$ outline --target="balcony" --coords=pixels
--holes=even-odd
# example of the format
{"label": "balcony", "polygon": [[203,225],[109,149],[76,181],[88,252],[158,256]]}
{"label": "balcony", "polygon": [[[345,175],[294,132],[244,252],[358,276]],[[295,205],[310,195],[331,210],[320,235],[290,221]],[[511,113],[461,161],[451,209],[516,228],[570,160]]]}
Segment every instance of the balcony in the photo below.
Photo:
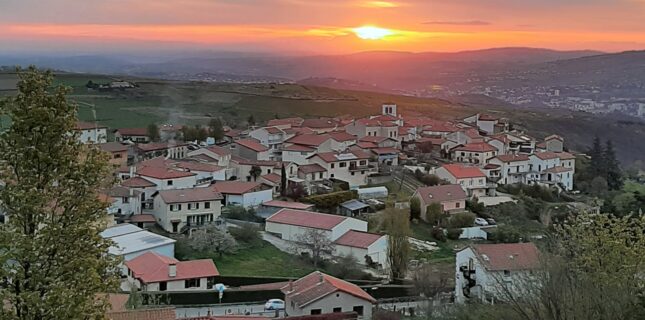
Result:
{"label": "balcony", "polygon": [[376,171],[376,167],[377,166],[365,164],[367,165],[350,165],[349,167],[349,171]]}

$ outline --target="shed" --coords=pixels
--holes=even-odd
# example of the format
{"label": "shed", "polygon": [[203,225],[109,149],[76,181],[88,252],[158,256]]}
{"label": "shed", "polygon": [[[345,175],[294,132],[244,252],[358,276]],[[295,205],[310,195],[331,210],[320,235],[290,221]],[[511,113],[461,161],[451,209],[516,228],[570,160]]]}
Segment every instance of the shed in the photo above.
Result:
{"label": "shed", "polygon": [[385,186],[381,186],[379,187],[361,188],[357,189],[359,199],[361,200],[379,198],[384,198],[388,197],[388,190]]}
{"label": "shed", "polygon": [[342,203],[339,207],[339,213],[343,215],[350,216],[355,216],[359,215],[363,213],[368,213],[370,210],[370,206],[358,200],[353,199]]}

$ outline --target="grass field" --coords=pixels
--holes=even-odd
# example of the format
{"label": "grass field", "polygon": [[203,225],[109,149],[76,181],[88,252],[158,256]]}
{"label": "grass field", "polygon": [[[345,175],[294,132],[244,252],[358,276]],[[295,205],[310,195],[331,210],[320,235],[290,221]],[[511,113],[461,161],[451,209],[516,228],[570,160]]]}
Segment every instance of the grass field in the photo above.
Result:
{"label": "grass field", "polygon": [[223,258],[215,257],[213,259],[220,273],[226,276],[254,276],[277,277],[301,277],[315,270],[313,267],[307,266],[295,257],[279,250],[271,244],[265,243],[261,246],[241,250],[237,254],[225,255]]}

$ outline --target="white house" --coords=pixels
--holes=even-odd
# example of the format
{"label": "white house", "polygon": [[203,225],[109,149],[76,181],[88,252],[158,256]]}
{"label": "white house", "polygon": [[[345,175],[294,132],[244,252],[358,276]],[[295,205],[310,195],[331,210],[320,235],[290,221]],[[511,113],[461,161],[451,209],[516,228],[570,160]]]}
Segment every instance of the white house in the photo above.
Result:
{"label": "white house", "polygon": [[487,163],[488,159],[492,158],[497,155],[498,149],[489,144],[484,142],[480,142],[478,143],[471,143],[463,145],[458,146],[454,148],[450,151],[452,159],[458,162],[467,163],[480,164],[482,165]]}
{"label": "white house", "polygon": [[301,135],[296,135],[285,141],[285,144],[283,148],[293,149],[292,145],[296,145],[316,149],[317,152],[329,152],[337,150],[342,150],[346,147],[346,143],[337,141],[329,134],[299,134]]}
{"label": "white house", "polygon": [[118,216],[129,216],[135,214],[139,214],[142,212],[141,191],[120,186],[111,187],[108,194],[113,200],[109,210],[113,211],[114,214]]}
{"label": "white house", "polygon": [[560,186],[566,190],[572,190],[574,181],[573,180],[575,169],[575,156],[566,152],[539,152],[529,156],[529,164],[531,173],[528,176],[527,181],[547,185],[555,185]]}
{"label": "white house", "polygon": [[315,154],[308,159],[311,164],[317,164],[324,168],[329,178],[332,178],[348,182],[351,188],[367,184],[367,176],[378,170],[375,167],[369,164],[370,154],[360,150],[350,150],[346,152],[335,152],[319,153]]}
{"label": "white house", "polygon": [[285,162],[291,162],[295,163],[299,165],[304,165],[308,163],[308,158],[317,152],[317,149],[312,147],[296,144],[292,144],[282,148],[282,154],[281,159]]}
{"label": "white house", "polygon": [[433,203],[438,203],[441,207],[442,212],[449,213],[455,213],[465,211],[465,204],[468,197],[461,185],[457,184],[450,184],[448,185],[443,185],[423,187],[416,190],[412,197],[419,199],[420,203],[420,216],[424,221],[428,221],[427,216],[427,207]]}
{"label": "white house", "polygon": [[135,151],[139,159],[150,159],[158,157],[162,157],[172,159],[182,159],[186,157],[188,153],[188,148],[186,143],[166,142],[161,143],[157,143],[137,144],[135,147]]}
{"label": "white house", "polygon": [[78,138],[80,142],[85,143],[99,144],[107,142],[107,127],[96,123],[85,122],[77,121],[75,130],[78,132]]}
{"label": "white house", "polygon": [[354,256],[359,263],[363,265],[376,264],[381,268],[388,268],[387,257],[387,247],[388,243],[386,235],[377,234],[354,230],[350,230],[334,241],[335,248],[334,255],[337,256],[346,256],[350,255]]}
{"label": "white house", "polygon": [[153,183],[157,186],[157,190],[161,190],[182,189],[191,188],[197,185],[197,174],[190,172],[171,169],[166,167],[156,166],[143,166],[135,169],[135,176],[141,177]]}
{"label": "white house", "polygon": [[530,171],[529,156],[524,154],[505,154],[503,155],[499,155],[489,161],[490,164],[500,165],[500,175],[498,183],[501,184],[527,183],[527,175]]}
{"label": "white house", "polygon": [[150,142],[150,137],[149,137],[147,128],[119,128],[114,131],[114,136],[116,141],[121,142],[126,141],[130,141],[136,143],[146,143]]}
{"label": "white house", "polygon": [[157,192],[157,185],[154,183],[142,177],[134,177],[125,180],[120,183],[121,186],[132,190],[137,191],[140,197],[140,202],[142,209],[152,208],[153,198],[152,196]]}
{"label": "white house", "polygon": [[[464,189],[465,189],[470,197],[479,197],[487,195],[487,190],[489,187],[487,184],[487,178],[484,172],[480,168],[472,166],[467,166],[459,164],[447,164],[435,170],[435,174],[439,177],[448,181],[453,184],[459,184]],[[495,188],[491,186],[491,188]]]}
{"label": "white house", "polygon": [[226,167],[228,166],[231,159],[232,154],[230,150],[217,146],[214,145],[187,152],[187,157],[204,162],[213,163],[219,166]]}
{"label": "white house", "polygon": [[[100,235],[105,239],[109,239],[115,243],[107,251],[114,255],[121,256],[124,261],[128,261],[147,252],[151,251],[163,256],[174,257],[174,247],[176,240],[165,237],[142,229],[132,224],[121,224],[105,229]],[[127,270],[122,266],[123,273],[127,275]]]}
{"label": "white house", "polygon": [[519,288],[531,279],[531,271],[539,267],[539,251],[533,243],[515,243],[511,244],[484,244],[472,245],[458,252],[456,256],[455,301],[462,304],[468,300],[494,303],[495,300],[505,300],[502,292],[506,290],[517,293]]}
{"label": "white house", "polygon": [[296,316],[315,315],[345,312],[357,312],[359,319],[371,319],[372,313],[372,307],[376,300],[370,295],[359,287],[353,284],[317,271],[295,281],[290,283],[281,289],[285,296],[285,314],[288,316]]}
{"label": "white house", "polygon": [[211,188],[192,188],[189,189],[162,190],[154,197],[154,214],[159,225],[165,230],[169,232],[176,233],[180,232],[185,228],[196,227],[215,222],[219,217],[221,213],[221,205],[222,195]]}
{"label": "white house", "polygon": [[195,161],[179,161],[174,163],[173,162],[173,166],[183,171],[190,172],[196,174],[196,184],[208,183],[212,181],[226,181],[226,168],[224,167],[213,164]]}
{"label": "white house", "polygon": [[212,290],[215,284],[214,278],[220,274],[212,260],[208,259],[185,261],[179,261],[171,257],[160,255],[154,252],[148,252],[124,263],[128,270],[128,281],[131,285],[139,290],[148,292],[167,291]]}
{"label": "white house", "polygon": [[272,151],[266,146],[262,144],[256,139],[242,139],[234,142],[234,146],[236,154],[241,157],[248,159],[255,160],[271,160],[272,156]]}
{"label": "white house", "polygon": [[291,241],[298,241],[300,237],[309,230],[313,229],[322,231],[331,241],[335,241],[350,230],[367,232],[367,222],[353,218],[343,216],[327,214],[301,210],[287,209],[282,209],[266,219],[265,232],[273,234],[284,240]]}
{"label": "white house", "polygon": [[289,134],[281,129],[277,127],[268,126],[270,127],[265,127],[256,129],[249,132],[249,137],[255,139],[261,143],[262,145],[267,146],[270,150],[275,151],[279,150],[286,139],[290,138],[294,134]]}
{"label": "white house", "polygon": [[226,205],[239,205],[248,208],[259,206],[264,202],[269,201],[273,199],[273,190],[270,186],[257,182],[229,181],[222,181],[214,184],[212,188],[224,197],[223,204]]}

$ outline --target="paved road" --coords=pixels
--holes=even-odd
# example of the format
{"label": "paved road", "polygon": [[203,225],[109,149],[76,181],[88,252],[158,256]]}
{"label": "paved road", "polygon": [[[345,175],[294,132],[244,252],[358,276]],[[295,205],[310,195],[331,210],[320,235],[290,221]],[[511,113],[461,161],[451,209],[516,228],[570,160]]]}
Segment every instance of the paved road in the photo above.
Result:
{"label": "paved road", "polygon": [[[212,315],[243,315],[247,313],[258,316],[264,316],[268,318],[272,318],[276,317],[275,311],[264,311],[264,304],[241,304],[239,305],[217,305],[202,307],[180,307],[176,308],[176,314],[177,318],[185,318]],[[410,307],[416,309],[418,314],[427,308],[427,301],[411,301],[409,302],[396,302],[380,303],[378,307],[385,309],[394,311],[397,310],[401,311],[402,310],[407,314]],[[278,317],[284,317],[284,312],[279,312]]]}

